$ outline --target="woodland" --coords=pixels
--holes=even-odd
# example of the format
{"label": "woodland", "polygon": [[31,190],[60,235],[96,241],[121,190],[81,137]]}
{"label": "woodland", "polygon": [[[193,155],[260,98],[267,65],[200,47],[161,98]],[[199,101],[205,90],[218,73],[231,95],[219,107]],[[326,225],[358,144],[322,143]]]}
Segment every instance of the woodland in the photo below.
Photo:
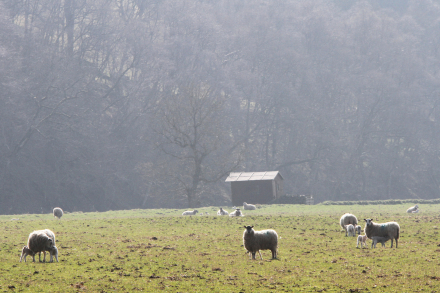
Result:
{"label": "woodland", "polygon": [[329,200],[440,199],[440,1],[430,0],[184,0],[0,0],[0,214],[47,213],[58,205],[67,211],[102,211],[141,208],[176,208],[230,205],[230,186],[224,180],[230,172],[281,171],[285,193],[313,195],[315,203]]}

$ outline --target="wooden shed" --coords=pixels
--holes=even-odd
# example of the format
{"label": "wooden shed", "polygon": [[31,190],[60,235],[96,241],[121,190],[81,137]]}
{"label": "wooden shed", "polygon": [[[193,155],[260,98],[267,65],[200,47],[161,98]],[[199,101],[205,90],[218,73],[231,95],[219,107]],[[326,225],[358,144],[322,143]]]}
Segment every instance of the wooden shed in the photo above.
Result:
{"label": "wooden shed", "polygon": [[283,178],[279,171],[270,171],[266,172],[231,172],[225,181],[226,182],[231,182],[231,199],[233,205],[239,206],[246,202],[250,204],[264,204],[270,202],[270,201],[283,195]]}

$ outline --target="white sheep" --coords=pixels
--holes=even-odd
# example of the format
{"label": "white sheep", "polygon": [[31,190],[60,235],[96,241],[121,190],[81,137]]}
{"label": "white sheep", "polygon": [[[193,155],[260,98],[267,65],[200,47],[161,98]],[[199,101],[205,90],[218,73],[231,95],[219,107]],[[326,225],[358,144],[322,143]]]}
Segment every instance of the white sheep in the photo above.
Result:
{"label": "white sheep", "polygon": [[361,249],[364,245],[366,248],[366,244],[367,236],[365,235],[358,235],[357,241],[357,245],[356,247],[358,248],[360,242],[361,245]]}
{"label": "white sheep", "polygon": [[278,236],[275,230],[269,229],[267,230],[255,231],[252,226],[244,226],[245,230],[243,234],[243,240],[244,248],[252,255],[252,259],[256,259],[256,251],[260,254],[261,261],[263,259],[260,250],[271,250],[272,254],[272,259],[277,259]]}
{"label": "white sheep", "polygon": [[360,225],[356,225],[355,228],[356,233],[359,235],[361,234],[361,226]]}
{"label": "white sheep", "polygon": [[354,226],[356,226],[358,223],[358,221],[355,215],[349,213],[345,213],[345,214],[341,216],[340,221],[340,225],[346,232],[346,237],[347,235],[347,231],[345,227],[347,225],[351,224]]}
{"label": "white sheep", "polygon": [[418,207],[417,203],[416,205],[407,209],[407,213],[410,213],[417,212],[418,208]]}
{"label": "white sheep", "polygon": [[391,241],[391,249],[393,246],[393,240],[397,241],[396,242],[396,249],[398,246],[398,242],[400,231],[400,227],[398,223],[396,222],[379,223],[375,223],[374,224],[373,219],[364,219],[366,223],[364,229],[365,233],[369,239],[374,239],[371,237],[387,237],[392,240]]}
{"label": "white sheep", "polygon": [[[389,237],[385,237],[373,236],[372,239],[372,244],[371,248],[373,248],[373,245],[375,249],[376,247],[376,245],[378,242],[382,244],[382,247],[385,247],[385,242],[389,240],[390,239]],[[397,244],[396,245],[397,247]]]}
{"label": "white sheep", "polygon": [[192,210],[194,211],[186,211],[182,213],[182,216],[190,216],[195,215],[199,212],[196,210]]}
{"label": "white sheep", "polygon": [[356,233],[355,232],[355,227],[351,224],[347,225],[345,225],[345,229],[348,234],[348,236],[350,236],[355,237]]}
{"label": "white sheep", "polygon": [[[35,261],[35,254],[38,253],[44,252],[44,257],[43,261],[45,262],[45,251],[50,251],[50,262],[53,262],[53,257],[54,255],[58,263],[58,250],[55,244],[55,236],[53,232],[48,229],[43,230],[39,230],[32,232],[29,236],[27,246],[23,247],[22,254],[20,258],[20,262],[24,258],[26,262],[26,255],[32,255],[34,263]],[[39,259],[40,263],[41,261],[40,257]]]}
{"label": "white sheep", "polygon": [[246,210],[256,210],[256,206],[251,204],[247,204],[246,202],[243,202],[243,209]]}
{"label": "white sheep", "polygon": [[229,216],[231,217],[240,216],[244,216],[239,208],[238,207],[235,211],[230,213]]}
{"label": "white sheep", "polygon": [[53,213],[54,217],[58,218],[59,220],[63,215],[63,210],[61,208],[57,207],[53,209]]}
{"label": "white sheep", "polygon": [[414,211],[411,212],[414,213],[419,213],[420,211],[420,209],[418,209]]}
{"label": "white sheep", "polygon": [[224,215],[229,215],[229,212],[225,210],[224,211],[221,207],[217,213],[217,215],[221,216]]}

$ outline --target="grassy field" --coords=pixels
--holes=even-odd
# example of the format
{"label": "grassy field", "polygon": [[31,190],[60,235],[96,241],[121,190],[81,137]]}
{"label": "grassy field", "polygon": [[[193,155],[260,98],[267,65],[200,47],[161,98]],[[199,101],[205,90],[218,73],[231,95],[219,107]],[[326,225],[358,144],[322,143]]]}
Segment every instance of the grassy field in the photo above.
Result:
{"label": "grassy field", "polygon": [[[438,234],[440,223],[440,205],[419,205],[422,212],[418,214],[405,214],[408,205],[366,206],[333,206],[273,205],[260,207],[255,211],[245,211],[245,217],[235,218],[214,216],[218,207],[199,208],[199,212],[209,212],[210,216],[181,217],[182,210],[142,210],[114,211],[102,213],[66,213],[60,221],[47,214],[0,216],[0,252],[2,260],[0,264],[0,291],[7,292],[134,292],[138,291],[195,292],[332,292],[440,292],[440,241]],[[372,218],[379,222],[398,221],[401,227],[401,235],[398,248],[383,247],[356,249],[356,237],[345,237],[339,225],[339,218],[345,212],[354,213],[359,219]],[[33,263],[30,256],[27,263],[19,263],[20,254],[30,232],[47,227],[56,233],[60,263]],[[280,238],[278,260],[270,260],[271,251],[262,251],[264,260],[249,260],[242,245],[243,225],[254,225],[256,230],[271,228],[276,230]]]}

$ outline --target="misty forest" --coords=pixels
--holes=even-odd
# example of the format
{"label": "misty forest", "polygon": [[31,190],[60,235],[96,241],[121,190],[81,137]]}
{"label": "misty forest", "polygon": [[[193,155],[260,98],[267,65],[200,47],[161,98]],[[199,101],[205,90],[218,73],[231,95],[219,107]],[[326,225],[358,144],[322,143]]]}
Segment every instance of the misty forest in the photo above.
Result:
{"label": "misty forest", "polygon": [[230,204],[230,185],[224,181],[231,171],[280,171],[284,179],[284,193],[314,195],[315,203],[327,200],[427,199],[440,198],[440,1],[432,0],[186,0],[0,0],[0,214],[49,213],[57,205],[68,211],[99,211],[140,208],[180,208]]}

